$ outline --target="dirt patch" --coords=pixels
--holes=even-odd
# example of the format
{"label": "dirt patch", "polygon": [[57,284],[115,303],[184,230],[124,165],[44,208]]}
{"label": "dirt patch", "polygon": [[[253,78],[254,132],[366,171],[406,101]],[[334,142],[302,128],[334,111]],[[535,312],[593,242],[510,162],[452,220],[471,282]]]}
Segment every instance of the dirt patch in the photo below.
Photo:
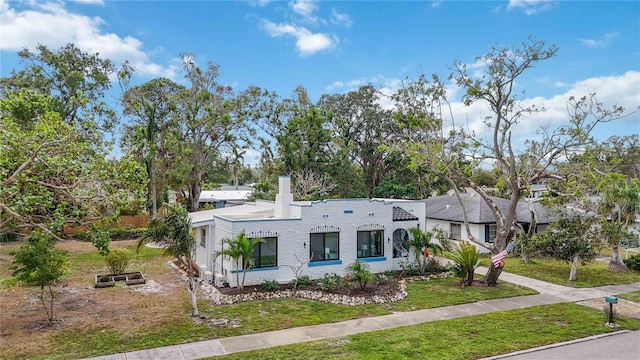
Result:
{"label": "dirt patch", "polygon": [[[620,298],[618,298],[618,303],[613,305],[614,315],[618,315],[638,319],[640,319],[640,304],[633,302]],[[578,304],[590,307],[599,310],[603,310],[603,315],[605,308],[609,309],[609,304],[603,299],[594,299],[578,302]]]}
{"label": "dirt patch", "polygon": [[[8,266],[13,257],[7,254],[9,250],[17,249],[19,245],[2,243],[0,247],[0,339],[3,356],[10,358],[30,358],[47,347],[56,346],[50,342],[52,337],[57,334],[59,329],[89,331],[98,327],[108,327],[123,333],[131,332],[142,327],[159,326],[165,319],[180,317],[188,310],[187,292],[179,274],[167,265],[168,258],[160,256],[143,260],[136,260],[129,267],[142,271],[148,280],[146,284],[129,286],[122,284],[109,288],[97,289],[93,287],[95,273],[103,272],[107,270],[103,263],[94,260],[76,264],[70,264],[72,273],[54,286],[54,315],[57,320],[52,326],[48,326],[42,304],[38,296],[40,288],[3,284],[12,277]],[[60,242],[57,246],[75,254],[93,254],[98,252],[91,243],[74,241]],[[134,246],[135,240],[112,242],[112,248]]]}

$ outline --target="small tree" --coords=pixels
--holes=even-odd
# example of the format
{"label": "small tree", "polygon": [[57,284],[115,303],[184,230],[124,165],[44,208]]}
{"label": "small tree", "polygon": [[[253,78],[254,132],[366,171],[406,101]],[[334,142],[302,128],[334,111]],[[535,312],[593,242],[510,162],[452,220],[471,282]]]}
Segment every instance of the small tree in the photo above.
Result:
{"label": "small tree", "polygon": [[196,281],[194,263],[196,244],[195,238],[191,232],[191,223],[186,210],[179,204],[174,204],[166,207],[164,213],[151,219],[148,225],[146,234],[138,241],[137,250],[145,243],[151,240],[163,246],[166,254],[174,256],[181,261],[186,264],[189,280],[187,285],[187,289],[191,298],[192,311],[190,316],[195,317],[199,316],[197,301],[197,285]]}
{"label": "small tree", "polygon": [[596,239],[597,233],[597,220],[595,216],[591,215],[572,212],[566,214],[548,227],[544,232],[536,234],[532,238],[533,246],[537,252],[544,256],[548,256],[571,263],[572,264],[569,277],[569,281],[576,281],[577,268],[580,260],[584,262],[594,259],[598,251],[601,242]]}
{"label": "small tree", "polygon": [[454,245],[454,249],[447,256],[450,260],[454,261],[454,265],[449,266],[449,271],[459,278],[463,287],[472,285],[474,277],[475,270],[480,264],[478,248],[471,243],[466,241],[462,241],[458,244]]}
{"label": "small tree", "polygon": [[640,180],[636,179],[628,180],[625,175],[618,173],[609,173],[600,186],[600,188],[603,192],[599,207],[600,214],[608,218],[608,222],[602,225],[603,234],[608,243],[612,248],[612,256],[607,268],[608,270],[619,271],[628,270],[623,262],[620,255],[620,246],[622,241],[626,238],[630,238],[634,235],[628,231],[635,220],[637,212],[640,212]]}
{"label": "small tree", "polygon": [[369,269],[368,264],[359,262],[355,262],[346,267],[346,270],[350,276],[351,275],[352,279],[358,282],[361,290],[365,289],[368,282],[375,280],[375,276]]}
{"label": "small tree", "polygon": [[[243,291],[244,284],[247,270],[254,266],[252,255],[256,245],[260,243],[265,243],[264,239],[258,238],[250,239],[246,237],[244,231],[243,231],[233,239],[223,239],[223,250],[217,252],[217,256],[222,255],[231,257],[236,263],[236,283],[240,291]],[[240,281],[239,274],[242,270],[242,281]],[[226,248],[224,248],[224,244],[226,244]]]}
{"label": "small tree", "polygon": [[413,248],[417,264],[418,263],[421,275],[424,275],[427,267],[427,263],[429,256],[429,249],[433,253],[442,252],[443,248],[439,243],[432,242],[432,240],[437,239],[442,242],[445,237],[443,231],[437,228],[434,228],[430,231],[424,232],[418,227],[409,228],[412,238],[407,241],[407,246]]}
{"label": "small tree", "polygon": [[[17,279],[29,285],[35,285],[40,287],[40,293],[38,297],[41,301],[47,314],[49,326],[55,321],[53,310],[54,293],[52,287],[55,282],[68,272],[68,260],[65,251],[55,248],[55,239],[41,232],[37,231],[32,233],[20,247],[18,251],[14,253],[15,257],[11,265],[12,275],[17,277]],[[48,290],[49,295],[48,306],[45,291],[45,286]]]}

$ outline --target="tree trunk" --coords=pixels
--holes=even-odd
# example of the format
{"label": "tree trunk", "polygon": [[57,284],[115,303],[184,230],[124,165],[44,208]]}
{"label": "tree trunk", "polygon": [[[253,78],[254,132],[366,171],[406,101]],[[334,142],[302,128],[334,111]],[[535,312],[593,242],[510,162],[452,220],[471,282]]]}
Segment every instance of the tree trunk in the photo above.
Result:
{"label": "tree trunk", "polygon": [[243,289],[243,287],[241,283],[240,282],[240,262],[238,258],[236,261],[236,287],[238,287],[241,292]]}
{"label": "tree trunk", "polygon": [[576,276],[579,259],[579,255],[577,254],[575,255],[574,256],[572,262],[570,275],[569,277],[569,281],[576,281]]}
{"label": "tree trunk", "polygon": [[491,263],[491,264],[488,271],[485,275],[482,281],[484,283],[488,286],[496,286],[497,282],[498,279],[503,269],[502,267],[498,268],[493,265],[493,263]]}
{"label": "tree trunk", "polygon": [[187,286],[189,294],[191,298],[192,311],[191,314],[192,317],[199,317],[199,312],[197,302],[197,287],[196,280],[194,274],[193,264],[193,260],[190,255],[187,259],[188,264],[189,278],[189,282]]}
{"label": "tree trunk", "polygon": [[471,286],[473,282],[474,278],[474,272],[473,270],[469,271],[469,272],[465,281],[465,286]]}
{"label": "tree trunk", "polygon": [[44,297],[44,286],[41,287],[40,299],[45,309],[45,311],[47,315],[48,324],[51,325],[52,325],[52,320],[53,316],[50,312]]}
{"label": "tree trunk", "polygon": [[151,189],[152,209],[152,216],[156,216],[157,214],[157,191],[156,176],[156,172],[155,168],[152,167],[151,172]]}
{"label": "tree trunk", "polygon": [[627,267],[622,260],[620,253],[620,248],[619,244],[617,244],[612,246],[612,252],[611,259],[608,265],[607,266],[607,270],[614,271],[625,271],[629,269]]}

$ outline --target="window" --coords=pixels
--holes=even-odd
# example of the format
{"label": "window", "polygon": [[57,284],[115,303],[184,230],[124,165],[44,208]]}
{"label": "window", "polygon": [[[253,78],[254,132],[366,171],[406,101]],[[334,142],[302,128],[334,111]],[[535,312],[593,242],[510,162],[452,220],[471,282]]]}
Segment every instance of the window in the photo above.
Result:
{"label": "window", "polygon": [[383,256],[384,252],[383,246],[384,230],[375,230],[371,231],[357,231],[357,257],[360,258]]}
{"label": "window", "polygon": [[450,223],[450,231],[449,238],[455,240],[460,240],[462,239],[461,232],[461,224],[454,223]]}
{"label": "window", "polygon": [[489,225],[485,225],[485,242],[492,243],[493,243],[496,237],[497,233],[497,225],[495,224],[487,224]]}
{"label": "window", "polygon": [[254,263],[254,268],[272,267],[277,266],[277,237],[269,237],[267,238],[263,238],[264,242],[256,244],[253,251],[252,256]]}
{"label": "window", "polygon": [[205,248],[206,246],[206,227],[202,227],[204,228],[201,228],[200,237],[200,247]]}
{"label": "window", "polygon": [[310,257],[312,262],[331,260],[335,260],[339,259],[339,232],[332,232],[328,233],[310,233]]}
{"label": "window", "polygon": [[404,229],[396,229],[393,234],[393,258],[408,257],[408,247],[405,245],[409,238],[408,232]]}

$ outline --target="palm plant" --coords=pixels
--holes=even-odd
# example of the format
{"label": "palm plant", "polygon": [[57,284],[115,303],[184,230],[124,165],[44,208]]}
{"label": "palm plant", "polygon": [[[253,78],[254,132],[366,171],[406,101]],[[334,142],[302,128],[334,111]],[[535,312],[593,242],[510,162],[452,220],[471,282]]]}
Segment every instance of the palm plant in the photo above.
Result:
{"label": "palm plant", "polygon": [[375,276],[369,269],[368,264],[359,262],[354,262],[346,267],[346,271],[350,274],[353,279],[359,283],[361,290],[365,289],[368,282],[375,280]]}
{"label": "palm plant", "polygon": [[[223,239],[223,250],[219,251],[216,255],[222,255],[231,257],[236,263],[236,283],[240,291],[242,291],[244,286],[246,271],[253,266],[253,260],[252,255],[256,245],[264,242],[266,240],[259,238],[248,239],[243,231],[233,239],[229,239],[227,238]],[[241,271],[243,275],[241,282],[239,275]],[[224,244],[226,244],[226,249],[224,245]]]}
{"label": "palm plant", "polygon": [[430,231],[425,232],[416,227],[408,229],[412,236],[407,242],[407,246],[413,248],[416,260],[419,266],[420,274],[423,275],[426,271],[429,252],[428,254],[429,249],[435,254],[443,251],[443,247],[439,243],[431,242],[435,239],[438,239],[441,243],[445,237],[441,229],[434,228]]}
{"label": "palm plant", "polygon": [[459,244],[455,245],[453,250],[446,256],[456,264],[449,266],[449,271],[459,278],[462,286],[469,286],[473,283],[475,269],[480,265],[479,253],[477,248],[471,242],[461,241]]}
{"label": "palm plant", "polygon": [[196,245],[195,238],[191,232],[191,222],[188,216],[187,210],[178,204],[167,206],[161,214],[152,218],[148,225],[146,233],[137,243],[137,249],[150,240],[164,247],[165,254],[173,256],[183,263],[187,267],[189,280],[187,287],[191,300],[192,309],[191,316],[195,317],[199,316],[196,293],[197,287],[194,264]]}

